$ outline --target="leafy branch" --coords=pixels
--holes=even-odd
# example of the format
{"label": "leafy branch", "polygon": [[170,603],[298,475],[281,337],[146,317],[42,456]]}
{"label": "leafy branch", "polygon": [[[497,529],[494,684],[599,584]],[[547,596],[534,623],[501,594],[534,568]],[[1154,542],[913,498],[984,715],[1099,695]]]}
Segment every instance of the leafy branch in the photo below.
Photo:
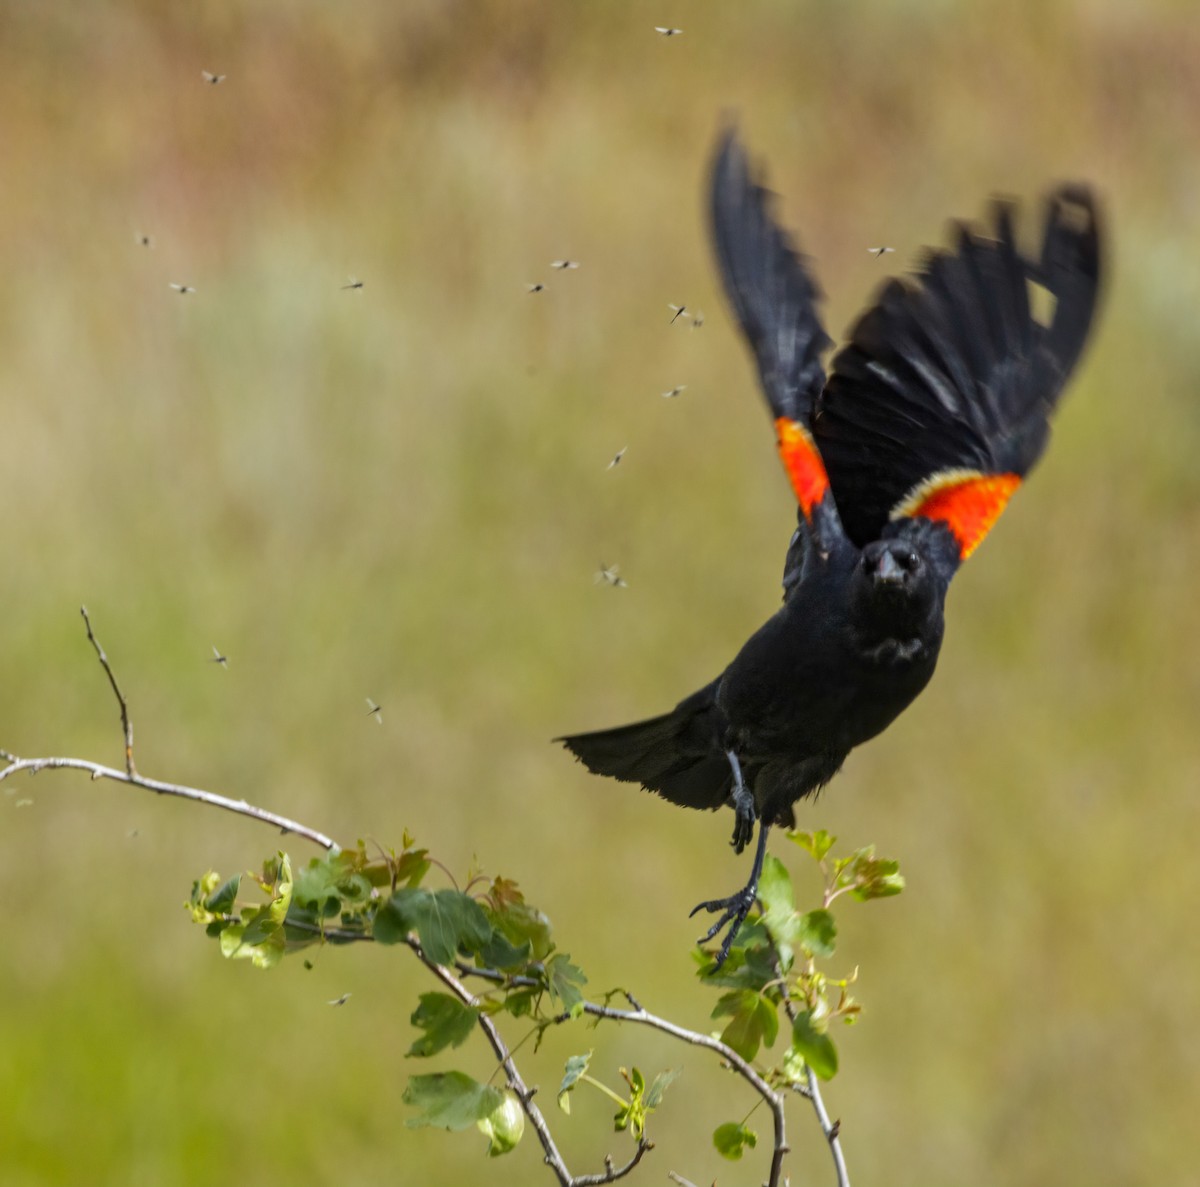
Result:
{"label": "leafy branch", "polygon": [[[510,1152],[530,1125],[561,1187],[591,1187],[624,1179],[654,1147],[646,1132],[679,1070],[665,1069],[648,1081],[639,1068],[619,1069],[621,1084],[608,1084],[591,1070],[592,1051],[569,1057],[556,1097],[563,1114],[581,1087],[615,1105],[614,1132],[629,1132],[634,1147],[622,1164],[606,1156],[603,1171],[573,1175],[514,1056],[531,1039],[535,1053],[547,1031],[585,1019],[647,1027],[687,1045],[708,1050],[758,1098],[742,1117],[717,1126],[712,1141],[723,1158],[738,1160],[757,1147],[759,1134],[748,1124],[756,1108],[766,1104],[772,1132],[768,1187],[784,1183],[787,1097],[794,1094],[809,1100],[829,1146],[839,1187],[849,1187],[837,1121],[830,1121],[819,1083],[836,1075],[840,1058],[830,1029],[857,1021],[861,1007],[851,992],[858,972],[835,978],[822,965],[836,954],[837,928],[831,906],[844,896],[859,902],[896,895],[904,886],[896,862],[876,857],[871,846],[841,857],[832,854],[835,839],[823,831],[787,834],[815,863],[821,882],[819,905],[801,912],[787,870],[775,856],[766,857],[756,908],[720,968],[711,950],[695,950],[700,982],[721,991],[712,1012],[720,1032],[695,1031],[649,1011],[627,990],[614,990],[596,1002],[583,996],[588,977],[555,942],[550,921],[511,880],[471,872],[461,890],[445,866],[405,830],[400,849],[369,851],[363,843],[344,848],[319,831],[244,801],[142,776],[134,765],[132,725],[126,700],[84,608],[86,630],[119,705],[125,756],[124,770],[63,756],[23,759],[0,749],[0,783],[21,772],[64,768],[233,811],[306,839],[325,851],[298,868],[282,849],[264,862],[260,872],[225,878],[212,871],[195,880],[186,908],[229,959],[245,959],[263,970],[316,945],[368,942],[407,948],[441,987],[421,995],[410,1021],[419,1033],[406,1055],[424,1060],[461,1047],[478,1030],[498,1062],[487,1084],[455,1069],[411,1076],[403,1098],[413,1111],[407,1125],[483,1131],[492,1157]],[[779,1037],[781,1007],[790,1027],[788,1040],[774,1063],[763,1058]],[[505,1017],[526,1027],[525,1038],[510,1046],[499,1026]],[[444,873],[452,886],[431,886],[426,879]],[[690,1181],[670,1170],[673,1181]]]}

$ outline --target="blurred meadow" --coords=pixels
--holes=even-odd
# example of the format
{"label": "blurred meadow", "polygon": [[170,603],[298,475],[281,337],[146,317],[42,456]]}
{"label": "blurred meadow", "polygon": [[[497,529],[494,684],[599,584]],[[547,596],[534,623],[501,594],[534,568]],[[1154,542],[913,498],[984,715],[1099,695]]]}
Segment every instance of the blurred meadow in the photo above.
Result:
{"label": "blurred meadow", "polygon": [[[69,754],[121,765],[117,710],[78,617],[85,603],[129,697],[142,772],[250,799],[339,836],[398,845],[407,826],[460,876],[472,862],[519,880],[599,994],[618,984],[684,1024],[706,1030],[713,998],[693,978],[691,905],[742,884],[728,817],[686,812],[584,772],[547,739],[659,712],[713,676],[775,605],[794,509],[748,358],[719,295],[705,231],[703,184],[721,112],[735,111],[825,289],[829,332],[839,336],[879,283],[998,191],[1033,199],[1061,178],[1090,179],[1103,197],[1111,260],[1100,324],[1041,466],[954,587],[940,672],[925,695],[798,818],[901,859],[908,892],[843,914],[839,967],[861,966],[862,1024],[839,1035],[844,1069],[826,1092],[856,1184],[1194,1183],[1200,1062],[1197,838],[1200,834],[1200,26],[1191,3],[1017,0],[551,4],[525,0],[172,4],[11,0],[0,8],[0,608],[0,745],[21,755]],[[399,951],[329,950],[267,974],[224,960],[180,908],[195,875],[256,867],[281,839],[253,822],[64,772],[5,782],[1,798],[0,1179],[4,1184],[551,1183],[532,1135],[505,1162],[484,1162],[481,1136],[404,1129],[410,1010],[429,980]],[[594,1069],[686,1067],[650,1128],[658,1147],[630,1181],[761,1182],[767,1158],[722,1163],[708,1135],[753,1102],[708,1062],[636,1032],[556,1032],[524,1066],[548,1105],[566,1055],[595,1044]],[[603,1099],[581,1097],[555,1127],[577,1174],[627,1150]],[[791,1106],[792,1181],[832,1183],[832,1167],[800,1100]],[[488,1053],[475,1041],[439,1063],[488,1077]],[[670,320],[669,301],[704,311],[704,328]],[[628,589],[594,583],[600,563],[619,565]],[[773,848],[799,875],[804,863],[781,838]]]}

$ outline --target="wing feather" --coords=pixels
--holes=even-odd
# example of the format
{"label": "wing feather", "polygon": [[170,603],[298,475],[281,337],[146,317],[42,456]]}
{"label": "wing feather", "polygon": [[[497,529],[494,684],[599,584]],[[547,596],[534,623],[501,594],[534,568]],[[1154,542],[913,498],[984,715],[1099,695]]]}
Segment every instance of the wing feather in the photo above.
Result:
{"label": "wing feather", "polygon": [[[1050,195],[1041,250],[1036,260],[1022,256],[1015,242],[1013,204],[999,201],[993,207],[990,236],[958,224],[951,249],[929,252],[914,279],[887,282],[875,302],[852,329],[848,345],[834,357],[831,376],[816,404],[812,426],[846,533],[859,547],[882,535],[892,519],[923,515],[951,526],[962,560],[977,544],[1046,446],[1052,412],[1087,340],[1097,300],[1100,272],[1100,238],[1095,200],[1084,186],[1067,184]],[[1035,319],[1029,291],[1032,282],[1049,290],[1055,311],[1047,326]]]}

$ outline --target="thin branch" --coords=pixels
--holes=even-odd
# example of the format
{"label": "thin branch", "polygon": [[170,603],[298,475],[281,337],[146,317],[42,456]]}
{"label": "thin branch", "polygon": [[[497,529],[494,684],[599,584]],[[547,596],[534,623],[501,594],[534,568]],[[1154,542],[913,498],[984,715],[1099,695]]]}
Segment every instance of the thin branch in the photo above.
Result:
{"label": "thin branch", "polygon": [[579,1176],[573,1179],[571,1187],[599,1187],[599,1185],[613,1182],[629,1174],[638,1164],[646,1153],[654,1148],[654,1144],[643,1139],[639,1139],[634,1154],[627,1163],[620,1167],[615,1166],[610,1155],[605,1157],[605,1172]]}
{"label": "thin branch", "polygon": [[23,759],[5,753],[9,765],[0,770],[0,782],[19,771],[37,772],[46,769],[75,769],[89,772],[93,780],[106,779],[135,786],[161,794],[203,803],[277,827],[282,832],[300,836],[330,851],[340,850],[339,844],[328,836],[297,821],[250,804],[244,800],[235,800],[206,790],[160,781],[86,760],[67,757],[50,757]]}
{"label": "thin branch", "polygon": [[85,623],[88,638],[96,652],[100,663],[106,674],[119,705],[124,739],[125,761],[126,774],[132,778],[137,775],[133,757],[133,727],[129,716],[127,702],[121,691],[112,668],[102,647],[94,634],[86,606],[80,606],[81,614]]}
{"label": "thin branch", "polygon": [[234,800],[209,791],[147,778],[138,773],[133,758],[133,730],[126,699],[122,693],[107,655],[95,635],[87,609],[81,605],[81,615],[85,623],[87,637],[94,649],[119,704],[125,751],[125,770],[121,771],[89,760],[61,757],[22,759],[4,750],[0,750],[0,756],[7,764],[0,772],[0,782],[17,772],[27,771],[33,774],[45,769],[77,769],[89,772],[93,780],[104,778],[164,794],[203,803],[269,824],[287,833],[305,838],[329,851],[336,851],[341,848],[333,839],[318,831],[291,819],[250,804],[244,800]]}
{"label": "thin branch", "polygon": [[[544,1116],[533,1099],[536,1089],[530,1089],[521,1077],[504,1040],[491,1018],[486,1013],[479,1013],[478,1023],[505,1071],[508,1083],[533,1127],[545,1154],[545,1161],[554,1172],[562,1187],[594,1187],[613,1182],[629,1173],[653,1145],[641,1140],[630,1162],[618,1168],[607,1157],[605,1172],[577,1177],[572,1175],[554,1141]],[[477,998],[449,969],[431,960],[426,954],[415,936],[410,935],[405,942],[430,972],[451,990],[460,1001],[469,1006],[477,1005]]]}
{"label": "thin branch", "polygon": [[[848,1172],[840,1143],[840,1121],[831,1121],[822,1098],[817,1078],[806,1061],[805,1066],[806,1089],[802,1091],[798,1086],[794,1089],[811,1101],[823,1133],[829,1145],[835,1168],[837,1187],[850,1187]],[[797,1016],[795,1005],[790,993],[786,979],[783,983],[783,1002],[786,1013],[793,1026]],[[776,968],[782,973],[779,958],[776,954]]]}
{"label": "thin branch", "polygon": [[806,1066],[805,1071],[809,1095],[823,1132],[829,1144],[834,1161],[838,1187],[850,1187],[849,1177],[839,1139],[840,1121],[831,1121],[821,1095],[817,1078],[810,1067]]}
{"label": "thin branch", "polygon": [[672,1170],[668,1170],[668,1177],[680,1187],[697,1187],[691,1181],[684,1178]]}
{"label": "thin branch", "polygon": [[[786,1138],[786,1122],[783,1095],[774,1091],[758,1072],[734,1050],[720,1040],[699,1032],[689,1030],[640,1008],[626,1011],[595,1003],[583,1002],[581,1011],[594,1017],[648,1026],[689,1044],[712,1050],[749,1083],[771,1109],[774,1133],[773,1152],[768,1187],[778,1187],[782,1180],[783,1159],[789,1150]],[[560,1023],[568,1019],[570,1015],[561,1015],[555,1021]]]}
{"label": "thin branch", "polygon": [[[299,919],[287,918],[284,925],[288,928],[303,931],[334,943],[376,942],[372,934],[354,930],[328,926]],[[234,916],[227,916],[229,922],[239,922]]]}

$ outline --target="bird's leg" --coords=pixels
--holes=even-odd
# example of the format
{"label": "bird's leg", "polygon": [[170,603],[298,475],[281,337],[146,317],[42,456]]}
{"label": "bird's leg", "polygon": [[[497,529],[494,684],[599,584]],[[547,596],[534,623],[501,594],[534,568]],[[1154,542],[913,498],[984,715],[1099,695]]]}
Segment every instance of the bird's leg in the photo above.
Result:
{"label": "bird's leg", "polygon": [[746,885],[740,890],[727,898],[702,902],[693,909],[689,917],[702,910],[710,913],[721,912],[720,917],[698,942],[702,944],[712,940],[727,924],[729,929],[722,943],[712,971],[720,969],[727,957],[733,941],[738,933],[757,897],[757,889],[764,861],[769,824],[760,820],[758,841],[750,877]]}
{"label": "bird's leg", "polygon": [[752,794],[746,786],[735,750],[729,749],[726,753],[733,775],[733,787],[731,793],[731,798],[735,813],[735,825],[731,844],[739,855],[751,839],[757,814]]}

